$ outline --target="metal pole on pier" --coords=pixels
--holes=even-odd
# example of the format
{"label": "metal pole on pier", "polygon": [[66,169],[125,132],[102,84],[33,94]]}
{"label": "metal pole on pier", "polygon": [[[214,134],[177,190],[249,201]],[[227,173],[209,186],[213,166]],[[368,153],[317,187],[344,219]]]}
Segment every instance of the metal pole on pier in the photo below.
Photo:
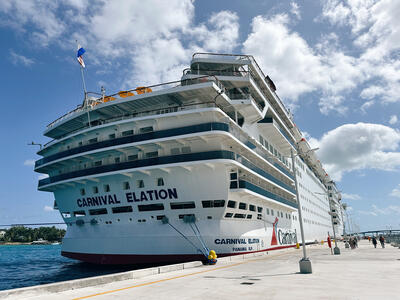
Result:
{"label": "metal pole on pier", "polygon": [[291,149],[292,168],[294,176],[296,194],[296,198],[298,206],[298,210],[300,227],[302,241],[303,257],[299,262],[300,269],[300,273],[306,274],[311,273],[312,273],[312,267],[311,262],[307,256],[306,251],[306,247],[304,231],[303,224],[302,211],[299,194],[298,189],[298,184],[295,165],[295,156],[293,152],[293,149]]}

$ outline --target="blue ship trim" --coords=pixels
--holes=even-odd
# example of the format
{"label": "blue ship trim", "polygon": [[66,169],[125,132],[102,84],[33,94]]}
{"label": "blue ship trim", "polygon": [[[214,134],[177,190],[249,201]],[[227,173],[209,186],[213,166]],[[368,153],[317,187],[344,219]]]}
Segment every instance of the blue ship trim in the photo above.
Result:
{"label": "blue ship trim", "polygon": [[[234,152],[223,150],[217,150],[219,151],[214,151],[195,153],[184,154],[151,158],[101,166],[84,169],[50,177],[40,180],[38,186],[39,188],[49,184],[56,183],[60,181],[81,177],[100,174],[109,172],[122,171],[127,169],[131,169],[152,166],[175,163],[199,161],[217,159],[226,159],[236,161]],[[267,179],[277,184],[283,188],[293,193],[294,193],[294,190],[284,183],[251,163],[242,157],[240,156],[242,160],[238,162]]]}
{"label": "blue ship trim", "polygon": [[[277,201],[297,209],[298,207],[297,203],[288,200],[262,188],[253,184],[243,180],[239,180],[239,188],[245,189],[249,190],[266,197]],[[235,189],[234,187],[232,188],[231,186],[231,189]]]}
{"label": "blue ship trim", "polygon": [[58,153],[44,157],[35,162],[35,168],[36,168],[44,164],[58,159],[67,157],[73,155],[108,147],[122,145],[130,143],[145,141],[161,138],[171,137],[179,135],[189,134],[210,131],[216,130],[229,132],[229,125],[225,123],[212,122],[214,123],[206,123],[202,124],[183,127],[164,130],[140,134],[117,138],[110,140],[101,141],[93,144],[85,145]]}

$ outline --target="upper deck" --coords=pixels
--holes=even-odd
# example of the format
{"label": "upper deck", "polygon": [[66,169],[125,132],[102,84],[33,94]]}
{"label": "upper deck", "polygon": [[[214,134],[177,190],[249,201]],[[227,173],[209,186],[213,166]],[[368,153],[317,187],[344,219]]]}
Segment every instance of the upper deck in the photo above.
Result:
{"label": "upper deck", "polygon": [[[126,118],[130,118],[145,115],[157,110],[161,113],[180,106],[189,105],[207,101],[199,101],[202,99],[212,99],[221,93],[223,88],[220,82],[214,76],[202,76],[204,77],[188,80],[182,80],[151,86],[138,88],[127,91],[122,91],[112,95],[95,98],[90,98],[87,105],[81,106],[57,119],[48,125],[44,133],[45,136],[56,139],[61,138],[78,130],[107,123],[112,122]],[[222,95],[216,101],[222,106],[230,106],[229,100],[226,96]]]}

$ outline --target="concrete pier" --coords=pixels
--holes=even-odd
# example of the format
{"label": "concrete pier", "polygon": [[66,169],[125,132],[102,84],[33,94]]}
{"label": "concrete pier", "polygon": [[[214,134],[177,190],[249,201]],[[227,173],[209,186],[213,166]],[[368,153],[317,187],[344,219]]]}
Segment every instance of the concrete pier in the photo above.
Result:
{"label": "concrete pier", "polygon": [[[294,249],[272,252],[266,254],[250,255],[219,259],[217,266],[203,266],[196,262],[184,268],[183,264],[158,268],[140,270],[136,277],[127,273],[95,277],[96,282],[92,282],[86,287],[83,279],[35,287],[0,292],[0,298],[23,299],[138,299],[249,299],[400,299],[400,290],[398,283],[400,272],[400,250],[387,244],[384,250],[379,245],[376,249],[367,241],[361,241],[358,248],[353,250],[345,248],[343,243],[338,244],[341,249],[341,255],[333,255],[326,245],[310,246],[308,252],[313,268],[313,274],[300,274],[298,262],[302,256],[301,250]],[[114,280],[111,276],[120,276]],[[69,289],[63,291],[63,287]]]}

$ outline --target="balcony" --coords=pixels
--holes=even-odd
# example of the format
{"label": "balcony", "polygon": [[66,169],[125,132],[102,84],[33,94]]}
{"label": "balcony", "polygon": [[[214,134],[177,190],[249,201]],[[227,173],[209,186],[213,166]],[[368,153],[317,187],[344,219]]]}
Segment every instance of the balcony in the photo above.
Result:
{"label": "balcony", "polygon": [[231,182],[231,186],[230,191],[236,193],[240,193],[249,195],[250,194],[255,193],[264,197],[268,198],[273,201],[274,201],[278,204],[284,204],[285,206],[289,206],[293,211],[298,208],[298,206],[296,202],[284,198],[271,192],[264,189],[249,182],[243,180],[239,180],[239,186],[234,186]]}
{"label": "balcony", "polygon": [[296,149],[293,140],[279,125],[272,117],[265,117],[265,118],[258,122],[258,127],[259,126],[265,131],[268,133],[269,138],[273,144],[275,144],[278,148],[282,150],[283,154],[286,156],[290,156],[290,151],[292,148]]}

